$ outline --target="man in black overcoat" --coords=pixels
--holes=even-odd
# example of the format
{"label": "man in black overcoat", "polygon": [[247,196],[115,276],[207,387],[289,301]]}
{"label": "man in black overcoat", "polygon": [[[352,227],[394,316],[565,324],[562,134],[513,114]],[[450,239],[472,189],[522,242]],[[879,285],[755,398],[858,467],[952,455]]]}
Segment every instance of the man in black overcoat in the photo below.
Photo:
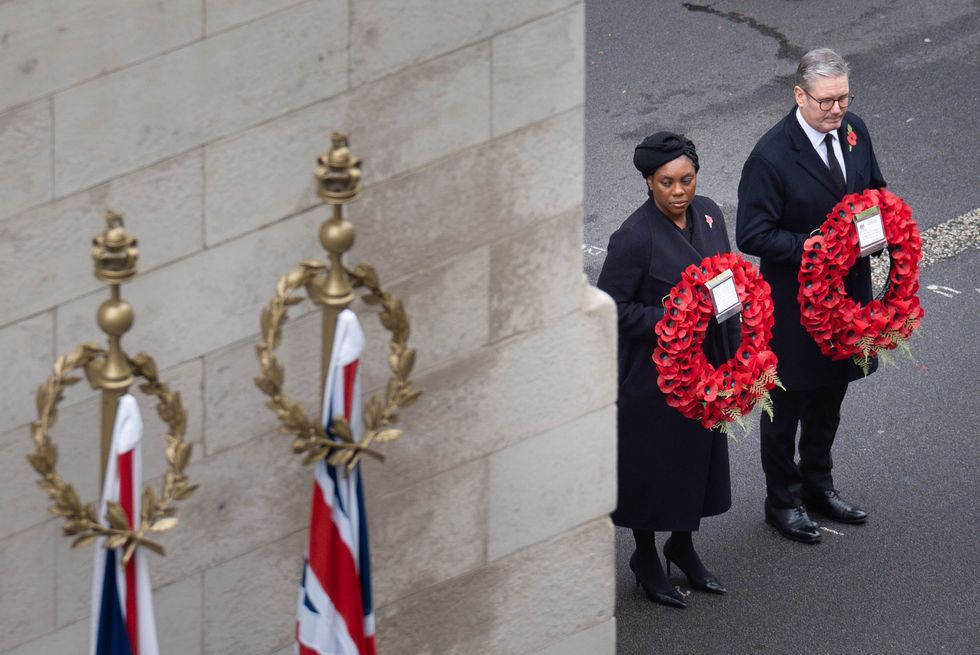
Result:
{"label": "man in black overcoat", "polygon": [[[829,211],[847,194],[885,186],[865,123],[848,109],[851,99],[847,63],[833,51],[823,48],[806,53],[799,64],[794,91],[796,106],[760,139],[744,165],[738,191],[736,241],[741,251],[761,258],[760,272],[772,287],[775,317],[772,347],[779,359],[778,373],[787,390],[773,389],[774,419],[761,418],[761,455],[767,490],[765,517],[784,537],[807,543],[818,543],[821,534],[807,511],[844,523],[863,523],[868,514],[839,495],[833,482],[831,450],[840,420],[840,409],[849,382],[864,377],[861,369],[850,361],[835,361],[823,355],[800,321],[798,276],[805,239],[824,222]],[[870,265],[866,257],[860,257],[844,281],[847,293],[862,304],[872,300]],[[795,462],[797,426],[800,430],[798,466]]]}

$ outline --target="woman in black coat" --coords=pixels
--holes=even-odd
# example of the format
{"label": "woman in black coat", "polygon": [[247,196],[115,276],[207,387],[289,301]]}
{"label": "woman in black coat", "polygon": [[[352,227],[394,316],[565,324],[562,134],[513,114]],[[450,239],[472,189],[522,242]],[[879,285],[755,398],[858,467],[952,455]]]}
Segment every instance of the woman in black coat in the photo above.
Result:
{"label": "woman in black coat", "polygon": [[[682,270],[706,257],[731,250],[721,209],[710,199],[695,195],[698,160],[694,144],[680,135],[663,131],[646,138],[634,151],[634,164],[646,180],[650,196],[610,238],[607,255],[596,285],[615,300],[618,310],[618,505],[612,516],[615,525],[632,528],[637,546],[629,564],[650,600],[682,609],[687,606],[665,576],[655,545],[654,531],[672,531],[663,549],[668,569],[673,562],[686,574],[693,588],[722,594],[726,590],[703,565],[693,547],[692,532],[698,530],[701,518],[727,512],[731,503],[727,438],[722,433],[706,429],[668,405],[657,384],[657,372],[651,356],[657,341],[653,326],[663,317],[662,299],[680,280]],[[706,356],[716,366],[727,360],[738,345],[739,319],[733,316],[721,325],[712,320],[704,342]]]}

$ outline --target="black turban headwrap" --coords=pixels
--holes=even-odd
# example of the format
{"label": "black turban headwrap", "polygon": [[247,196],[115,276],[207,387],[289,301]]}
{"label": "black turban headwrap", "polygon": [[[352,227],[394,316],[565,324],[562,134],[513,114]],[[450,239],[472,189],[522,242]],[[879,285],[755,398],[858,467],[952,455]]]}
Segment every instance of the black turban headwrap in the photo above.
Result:
{"label": "black turban headwrap", "polygon": [[662,131],[649,136],[636,146],[634,153],[633,162],[635,166],[645,178],[649,177],[661,166],[681,156],[688,156],[693,163],[696,173],[699,169],[699,162],[694,143],[681,135],[670,132]]}

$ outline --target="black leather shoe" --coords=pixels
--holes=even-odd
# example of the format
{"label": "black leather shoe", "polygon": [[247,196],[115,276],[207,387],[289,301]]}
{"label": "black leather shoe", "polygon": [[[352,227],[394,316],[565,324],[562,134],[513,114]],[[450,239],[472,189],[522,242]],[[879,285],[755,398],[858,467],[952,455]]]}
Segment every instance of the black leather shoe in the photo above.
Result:
{"label": "black leather shoe", "polygon": [[677,591],[671,587],[669,591],[666,590],[658,591],[652,581],[642,579],[636,562],[637,554],[634,552],[629,561],[629,565],[634,574],[637,586],[641,586],[648,599],[659,604],[678,609],[686,609],[687,605]]}
{"label": "black leather shoe", "polygon": [[785,509],[773,507],[766,498],[765,505],[765,519],[768,524],[776,528],[779,533],[789,539],[804,543],[815,544],[821,540],[821,535],[816,524],[809,517],[804,506]]}
{"label": "black leather shoe", "polygon": [[[664,544],[663,551],[666,563],[666,572],[669,577],[672,563],[678,567],[685,575],[693,588],[700,591],[704,591],[717,594],[725,594],[727,591],[723,585],[717,580],[713,574],[708,571],[697,561],[696,567],[702,569],[703,573],[687,570],[675,555],[670,537]],[[699,560],[696,555],[694,559]]]}
{"label": "black leather shoe", "polygon": [[807,509],[835,521],[848,524],[861,524],[867,520],[868,514],[860,508],[842,499],[836,490],[830,490],[804,496],[804,502]]}

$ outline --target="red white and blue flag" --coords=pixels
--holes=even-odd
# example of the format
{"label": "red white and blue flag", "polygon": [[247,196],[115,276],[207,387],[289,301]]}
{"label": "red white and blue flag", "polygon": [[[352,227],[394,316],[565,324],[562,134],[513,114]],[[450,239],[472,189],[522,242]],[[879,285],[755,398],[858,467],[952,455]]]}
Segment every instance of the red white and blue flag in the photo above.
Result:
{"label": "red white and blue flag", "polygon": [[[368,538],[360,465],[348,472],[345,465],[332,466],[321,460],[315,468],[309,537],[301,586],[298,597],[295,654],[300,655],[375,655],[375,620],[372,603]],[[359,361],[364,345],[364,334],[355,313],[347,308],[338,317],[334,342],[324,390],[323,415],[324,426],[329,426],[335,416],[342,415],[349,423],[355,441],[359,440],[363,430],[361,418]]]}
{"label": "red white and blue flag", "polygon": [[[92,591],[90,655],[159,655],[148,568],[142,548],[137,548],[127,564],[122,566],[123,548],[106,550],[103,537],[96,544]],[[119,399],[99,511],[99,515],[105,524],[107,503],[111,501],[119,503],[126,513],[132,530],[138,529],[140,521],[140,496],[142,485],[141,441],[143,426],[137,402],[131,394],[125,394]]]}

